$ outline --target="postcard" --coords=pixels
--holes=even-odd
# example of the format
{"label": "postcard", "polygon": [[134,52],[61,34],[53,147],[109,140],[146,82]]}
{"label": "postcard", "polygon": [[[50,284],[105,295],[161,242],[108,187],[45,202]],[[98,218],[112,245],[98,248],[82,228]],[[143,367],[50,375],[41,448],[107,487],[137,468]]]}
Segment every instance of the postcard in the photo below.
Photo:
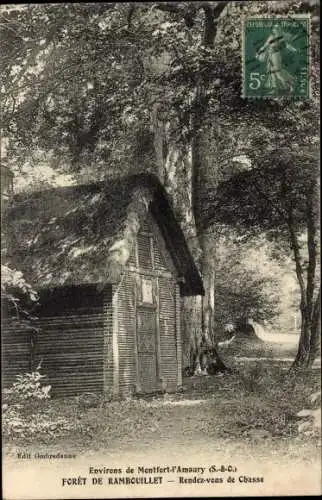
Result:
{"label": "postcard", "polygon": [[0,12],[1,46],[1,212],[2,234],[1,296],[2,308],[2,455],[3,499],[8,500],[36,500],[98,498],[229,497],[321,495],[321,363],[319,189],[320,22],[318,1],[251,1],[4,4]]}

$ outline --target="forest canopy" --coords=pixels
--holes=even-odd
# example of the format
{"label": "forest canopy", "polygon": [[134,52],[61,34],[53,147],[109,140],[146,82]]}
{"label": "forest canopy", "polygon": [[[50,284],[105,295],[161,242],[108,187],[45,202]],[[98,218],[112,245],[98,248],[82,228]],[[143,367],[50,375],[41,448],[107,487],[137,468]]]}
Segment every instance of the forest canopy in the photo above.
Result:
{"label": "forest canopy", "polygon": [[[1,99],[2,103],[2,165],[10,168],[25,189],[36,189],[60,182],[83,182],[142,171],[155,172],[167,189],[203,276],[206,292],[199,317],[191,303],[188,308],[191,320],[186,326],[186,338],[193,331],[212,342],[216,336],[214,318],[216,279],[216,243],[221,225],[230,226],[232,231],[262,235],[276,242],[277,253],[292,257],[299,290],[299,306],[302,316],[302,342],[297,363],[311,363],[309,344],[316,352],[316,320],[319,301],[318,270],[318,166],[319,120],[317,109],[319,101],[319,5],[317,1],[292,1],[146,2],[7,5],[1,10],[0,21],[2,47],[0,62],[2,73]],[[243,19],[256,15],[288,15],[311,14],[310,48],[311,52],[311,98],[299,100],[289,98],[245,100],[241,96],[241,33]]]}

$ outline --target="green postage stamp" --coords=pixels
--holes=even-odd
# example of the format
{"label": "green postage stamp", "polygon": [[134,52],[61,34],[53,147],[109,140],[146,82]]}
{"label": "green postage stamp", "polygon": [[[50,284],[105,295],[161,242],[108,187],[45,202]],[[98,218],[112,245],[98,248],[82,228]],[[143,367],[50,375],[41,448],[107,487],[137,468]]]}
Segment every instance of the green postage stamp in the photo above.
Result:
{"label": "green postage stamp", "polygon": [[288,17],[255,17],[246,19],[243,26],[242,83],[242,94],[244,98],[274,98],[284,96],[296,98],[310,98],[310,18],[307,14]]}

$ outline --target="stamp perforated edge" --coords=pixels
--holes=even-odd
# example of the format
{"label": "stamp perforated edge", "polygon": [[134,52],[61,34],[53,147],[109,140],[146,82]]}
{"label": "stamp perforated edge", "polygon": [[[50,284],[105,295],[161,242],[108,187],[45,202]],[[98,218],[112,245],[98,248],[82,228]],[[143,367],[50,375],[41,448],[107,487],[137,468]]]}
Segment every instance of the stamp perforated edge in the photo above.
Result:
{"label": "stamp perforated edge", "polygon": [[[241,97],[244,99],[270,99],[272,100],[286,98],[293,98],[294,100],[301,99],[311,99],[311,30],[311,17],[310,13],[299,14],[281,15],[275,16],[267,13],[254,16],[246,17],[242,18],[242,31],[241,35],[242,37],[241,48],[242,52],[241,59],[242,66],[241,77]],[[250,20],[259,20],[261,19],[270,19],[274,20],[285,19],[304,19],[308,21],[308,94],[304,96],[294,96],[290,95],[278,97],[279,96],[246,96],[245,87],[245,31],[246,23]]]}

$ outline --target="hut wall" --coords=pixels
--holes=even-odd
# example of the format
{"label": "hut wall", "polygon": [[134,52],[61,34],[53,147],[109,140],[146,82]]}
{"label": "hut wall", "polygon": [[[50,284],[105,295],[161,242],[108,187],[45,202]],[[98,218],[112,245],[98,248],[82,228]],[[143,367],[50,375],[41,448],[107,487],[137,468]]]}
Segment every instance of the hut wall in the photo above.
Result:
{"label": "hut wall", "polygon": [[86,392],[102,392],[104,388],[104,381],[103,358],[106,351],[104,347],[104,332],[106,328],[106,308],[111,299],[111,292],[98,294],[94,287],[69,287],[71,288],[56,289],[42,298],[42,307],[36,324],[40,329],[36,341],[34,351],[34,363],[42,362],[42,370],[47,376],[48,383],[52,385],[52,395],[66,396]]}
{"label": "hut wall", "polygon": [[103,391],[106,393],[111,393],[113,385],[113,316],[112,301],[113,291],[111,286],[107,290],[103,300],[103,327],[104,331],[103,346]]}
{"label": "hut wall", "polygon": [[172,278],[164,277],[159,277],[159,284],[160,316],[160,338],[161,356],[162,376],[166,384],[167,390],[175,390],[178,384],[177,345],[176,316],[175,305],[175,285]]}
{"label": "hut wall", "polygon": [[112,300],[111,286],[102,293],[98,294],[94,287],[71,287],[41,292],[41,306],[37,312],[39,319],[32,322],[32,328],[10,317],[3,310],[2,333],[2,383],[4,387],[8,387],[16,381],[16,375],[32,371],[41,363],[41,373],[45,375],[44,383],[52,385],[51,395],[56,396],[67,396],[87,392],[97,392],[110,391],[113,385],[112,318],[111,298]]}
{"label": "hut wall", "polygon": [[176,279],[176,272],[170,255],[166,247],[165,241],[159,231],[158,227],[150,215],[145,223],[149,225],[153,238],[153,260],[154,268],[157,274],[158,288],[159,312],[159,322],[161,375],[166,388],[170,391],[175,390],[182,382],[181,376],[182,364],[182,353],[180,323],[180,314],[181,300],[179,286]]}
{"label": "hut wall", "polygon": [[[2,341],[1,346],[2,353],[1,355],[2,381],[3,387],[8,387],[16,381],[16,375],[32,371],[31,370],[32,360],[31,356],[32,336],[32,332],[24,325],[17,321],[4,317],[2,321],[1,334]],[[5,312],[3,310],[3,316],[5,316]]]}
{"label": "hut wall", "polygon": [[135,339],[136,328],[135,301],[135,291],[136,281],[135,274],[127,271],[123,276],[117,288],[118,301],[116,311],[114,308],[114,314],[117,314],[117,324],[114,323],[114,328],[117,328],[118,342],[118,373],[114,373],[114,392],[118,392],[123,395],[127,395],[133,391],[136,381]]}
{"label": "hut wall", "polygon": [[[142,225],[125,273],[119,286],[117,312],[119,333],[118,338],[118,355],[119,369],[118,380],[120,393],[125,394],[131,392],[135,389],[144,392],[150,392],[164,388],[170,391],[176,389],[181,382],[181,342],[180,331],[178,327],[180,299],[176,283],[174,267],[154,219],[149,215]],[[151,285],[151,297],[144,298],[143,284],[144,280]],[[152,324],[155,324],[155,353],[151,349],[151,338]],[[145,353],[142,348],[142,338]]]}
{"label": "hut wall", "polygon": [[176,325],[176,342],[177,364],[177,382],[178,386],[182,386],[182,380],[183,358],[183,346],[181,329],[182,313],[182,301],[181,299],[180,288],[178,284],[176,284],[175,291],[175,303]]}

